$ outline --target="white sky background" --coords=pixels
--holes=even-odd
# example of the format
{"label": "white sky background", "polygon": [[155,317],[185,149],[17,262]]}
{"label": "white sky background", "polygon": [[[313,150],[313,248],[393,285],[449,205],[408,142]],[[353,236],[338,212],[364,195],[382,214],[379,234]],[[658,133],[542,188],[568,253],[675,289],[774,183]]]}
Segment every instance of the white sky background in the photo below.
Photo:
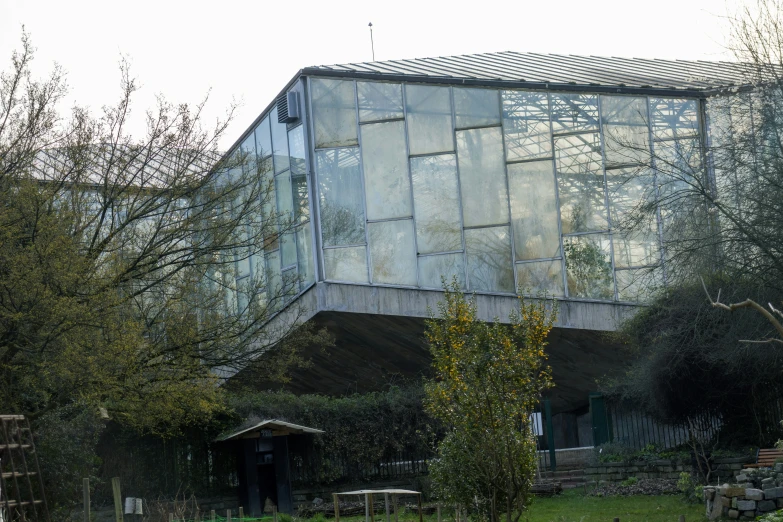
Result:
{"label": "white sky background", "polygon": [[56,60],[66,70],[71,95],[67,103],[89,106],[98,111],[102,105],[114,103],[120,97],[118,63],[121,54],[130,57],[133,74],[143,86],[135,100],[131,130],[135,135],[144,133],[143,111],[154,106],[156,93],[173,102],[196,103],[211,89],[207,118],[210,123],[223,114],[233,98],[243,103],[221,146],[227,149],[301,67],[372,60],[367,22],[373,22],[376,60],[506,51],[677,59],[732,60],[727,50],[727,13],[735,13],[739,0],[535,0],[453,0],[449,2],[414,1],[264,0],[224,2],[156,0],[0,0],[0,70],[8,70],[12,50],[18,47],[23,23],[37,48],[34,73],[44,76]]}

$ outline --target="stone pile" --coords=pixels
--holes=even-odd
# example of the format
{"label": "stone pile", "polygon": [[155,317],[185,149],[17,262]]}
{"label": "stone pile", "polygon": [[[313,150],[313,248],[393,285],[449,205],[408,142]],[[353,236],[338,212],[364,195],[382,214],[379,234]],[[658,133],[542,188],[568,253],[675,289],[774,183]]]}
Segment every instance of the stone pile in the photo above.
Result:
{"label": "stone pile", "polygon": [[706,514],[712,521],[723,516],[732,519],[751,519],[768,512],[783,508],[783,462],[773,468],[745,469],[736,476],[738,485],[709,486],[704,488],[704,498],[706,502]]}

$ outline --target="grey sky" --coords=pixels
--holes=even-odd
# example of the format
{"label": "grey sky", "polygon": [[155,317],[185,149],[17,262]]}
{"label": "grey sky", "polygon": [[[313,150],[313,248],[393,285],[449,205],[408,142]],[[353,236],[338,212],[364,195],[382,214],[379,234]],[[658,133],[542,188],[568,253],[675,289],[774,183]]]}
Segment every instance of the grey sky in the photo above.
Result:
{"label": "grey sky", "polygon": [[133,131],[143,132],[143,111],[154,104],[154,96],[160,92],[171,102],[196,102],[211,88],[208,118],[221,116],[233,98],[244,103],[222,145],[228,147],[297,71],[304,66],[372,60],[367,22],[373,22],[377,60],[512,50],[550,53],[707,60],[732,59],[726,51],[726,14],[735,11],[738,0],[594,0],[506,1],[488,0],[433,2],[424,0],[366,1],[207,1],[137,0],[128,3],[108,0],[0,0],[0,63],[3,70],[8,68],[11,51],[18,45],[23,23],[38,50],[34,71],[43,75],[55,60],[67,70],[71,96],[69,101],[99,109],[102,104],[112,103],[119,95],[118,61],[121,54],[127,55],[143,88],[136,100]]}

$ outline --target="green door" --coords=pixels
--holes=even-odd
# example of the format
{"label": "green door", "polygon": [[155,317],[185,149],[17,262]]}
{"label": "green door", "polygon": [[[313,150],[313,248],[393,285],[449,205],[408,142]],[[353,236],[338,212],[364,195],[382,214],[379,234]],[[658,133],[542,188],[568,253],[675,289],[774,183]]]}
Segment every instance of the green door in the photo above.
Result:
{"label": "green door", "polygon": [[592,432],[594,445],[598,446],[611,440],[610,421],[603,395],[599,393],[591,393],[589,396],[589,403],[592,425]]}

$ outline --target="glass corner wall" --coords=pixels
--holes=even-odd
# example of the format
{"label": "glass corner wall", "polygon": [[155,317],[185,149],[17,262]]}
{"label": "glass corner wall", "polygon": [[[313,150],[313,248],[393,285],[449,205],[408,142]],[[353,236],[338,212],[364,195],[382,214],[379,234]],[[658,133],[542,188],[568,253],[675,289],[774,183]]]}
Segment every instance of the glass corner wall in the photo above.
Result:
{"label": "glass corner wall", "polygon": [[466,290],[486,293],[543,295],[605,301],[642,302],[650,291],[662,284],[662,238],[667,227],[656,202],[661,182],[654,159],[699,139],[698,101],[635,96],[492,89],[312,77],[308,79],[318,206],[323,275],[327,281],[439,289],[454,278]]}

